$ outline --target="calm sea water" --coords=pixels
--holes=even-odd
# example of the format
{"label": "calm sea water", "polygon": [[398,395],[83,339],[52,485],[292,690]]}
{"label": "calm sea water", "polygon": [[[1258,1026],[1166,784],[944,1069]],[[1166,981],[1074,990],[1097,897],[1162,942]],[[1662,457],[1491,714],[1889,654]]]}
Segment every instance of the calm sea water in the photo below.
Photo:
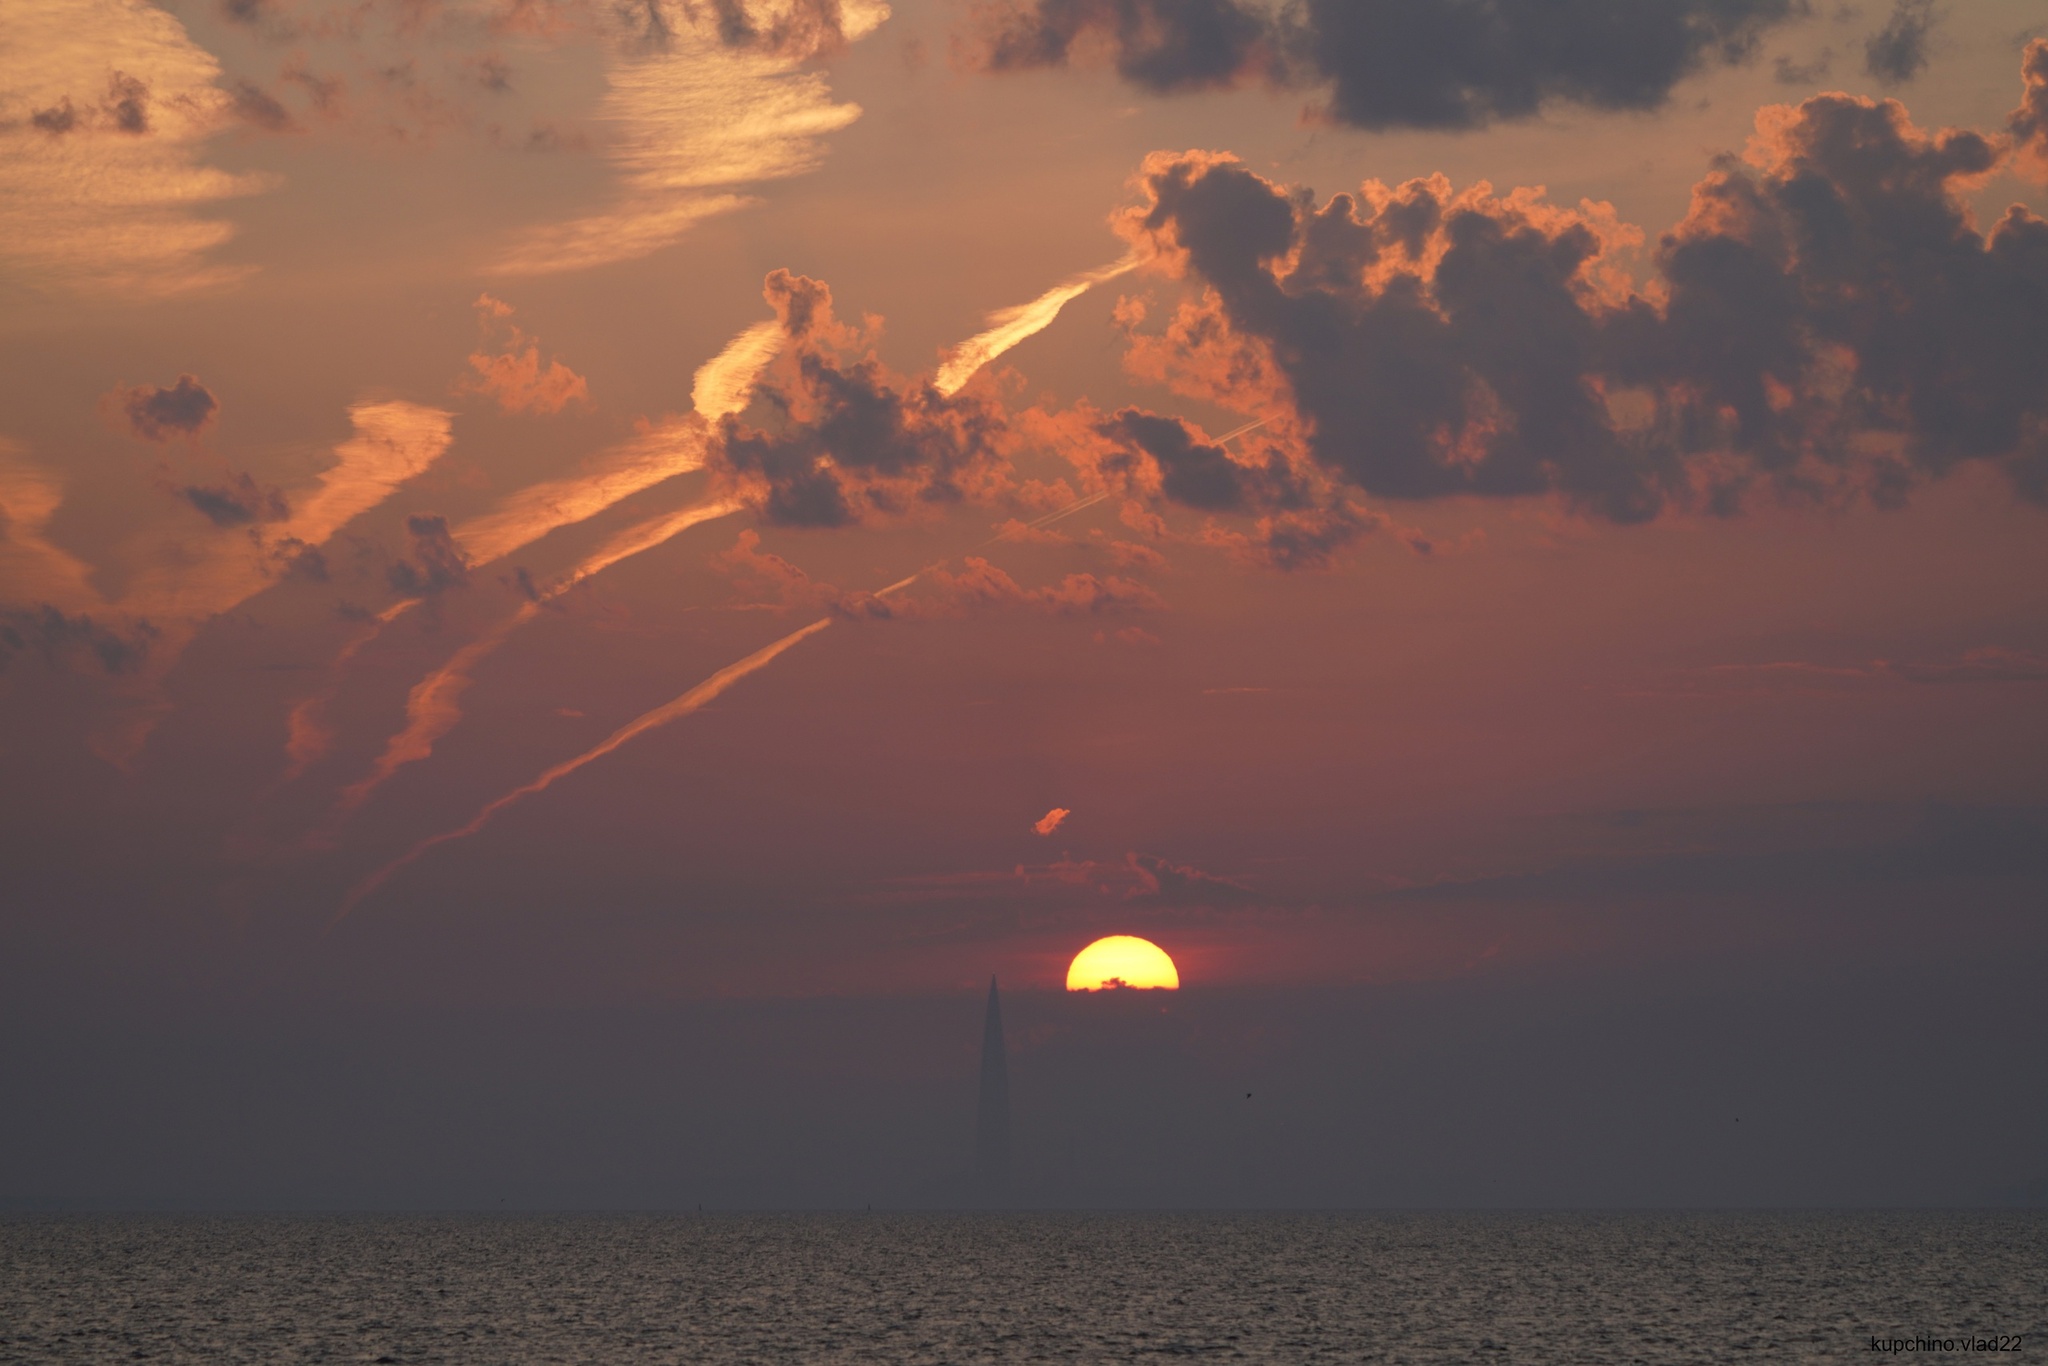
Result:
{"label": "calm sea water", "polygon": [[1915,1360],[1962,1358],[1961,1340],[2023,1334],[2023,1351],[1992,1356],[2011,1363],[2047,1356],[2048,1212],[1998,1213],[1611,1215],[1022,1214],[615,1217],[24,1217],[0,1221],[0,1358],[10,1362],[1087,1362],[1179,1357],[1281,1362],[1655,1362],[1876,1359],[1870,1337],[1951,1340],[1959,1350],[1904,1353]]}

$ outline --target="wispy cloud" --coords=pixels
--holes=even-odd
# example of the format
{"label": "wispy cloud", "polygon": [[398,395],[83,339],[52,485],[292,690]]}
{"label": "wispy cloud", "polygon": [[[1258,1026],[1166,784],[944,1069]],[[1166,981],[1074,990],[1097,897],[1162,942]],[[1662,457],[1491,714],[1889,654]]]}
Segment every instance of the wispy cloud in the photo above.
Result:
{"label": "wispy cloud", "polygon": [[201,163],[203,145],[232,120],[230,97],[214,85],[221,72],[214,58],[195,44],[174,16],[142,0],[10,0],[0,8],[0,68],[7,76],[0,98],[0,265],[38,288],[127,299],[187,293],[231,283],[249,268],[208,262],[207,255],[234,235],[231,223],[199,217],[199,207],[266,188],[265,177],[233,174]]}
{"label": "wispy cloud", "polygon": [[348,893],[335,919],[340,920],[397,873],[435,847],[476,834],[503,811],[530,796],[541,793],[566,776],[611,753],[645,733],[696,712],[738,682],[761,669],[795,645],[832,625],[834,618],[824,616],[715,673],[680,696],[623,726],[598,746],[543,772],[540,776],[489,803],[465,825],[418,842],[402,856],[377,870]]}
{"label": "wispy cloud", "polygon": [[1113,264],[1072,277],[1028,303],[998,310],[987,315],[988,328],[957,347],[937,371],[933,386],[948,397],[957,392],[985,365],[1050,325],[1067,304],[1096,286],[1130,272],[1142,263],[1142,257],[1133,252]]}
{"label": "wispy cloud", "polygon": [[0,438],[0,583],[6,584],[6,598],[16,602],[53,605],[70,612],[104,604],[92,585],[88,565],[46,539],[45,530],[63,501],[63,487],[55,476],[29,461],[19,445]]}
{"label": "wispy cloud", "polygon": [[[745,206],[744,186],[805,174],[823,161],[823,137],[855,122],[862,110],[852,103],[835,103],[824,75],[802,67],[801,54],[769,45],[733,47],[722,33],[714,6],[703,10],[661,11],[659,31],[635,44],[641,51],[615,59],[598,118],[612,130],[607,154],[621,177],[616,199],[603,212],[525,229],[491,263],[490,270],[505,275],[554,274],[644,257],[674,242],[699,220]],[[859,38],[888,16],[886,7],[849,7],[842,38]]]}

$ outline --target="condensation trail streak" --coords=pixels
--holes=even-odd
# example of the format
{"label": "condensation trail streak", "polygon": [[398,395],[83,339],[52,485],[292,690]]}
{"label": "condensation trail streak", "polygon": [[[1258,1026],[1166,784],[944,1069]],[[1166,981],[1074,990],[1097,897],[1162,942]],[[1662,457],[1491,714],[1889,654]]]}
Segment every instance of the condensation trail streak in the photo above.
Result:
{"label": "condensation trail streak", "polygon": [[941,394],[950,396],[958,392],[982,367],[1023,341],[1048,327],[1067,304],[1094,286],[1130,272],[1143,262],[1134,253],[1115,263],[1071,278],[1031,302],[994,311],[985,319],[992,326],[958,346],[939,369],[932,384]]}

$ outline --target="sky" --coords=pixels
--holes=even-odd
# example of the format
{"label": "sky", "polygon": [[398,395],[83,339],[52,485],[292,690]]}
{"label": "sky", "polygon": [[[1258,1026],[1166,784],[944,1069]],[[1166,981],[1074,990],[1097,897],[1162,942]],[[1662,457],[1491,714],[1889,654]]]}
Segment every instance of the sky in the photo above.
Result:
{"label": "sky", "polygon": [[[1090,1205],[1888,1205],[2011,1202],[2048,1181],[2048,925],[2048,9],[2037,0],[1586,0],[767,0],[12,0],[0,14],[0,1087],[0,1208],[650,1208],[948,1203],[965,1197],[983,992],[998,977],[1009,1026],[1019,1202]],[[1179,966],[1178,992],[1065,994],[1072,955],[1109,933],[1152,938]]]}

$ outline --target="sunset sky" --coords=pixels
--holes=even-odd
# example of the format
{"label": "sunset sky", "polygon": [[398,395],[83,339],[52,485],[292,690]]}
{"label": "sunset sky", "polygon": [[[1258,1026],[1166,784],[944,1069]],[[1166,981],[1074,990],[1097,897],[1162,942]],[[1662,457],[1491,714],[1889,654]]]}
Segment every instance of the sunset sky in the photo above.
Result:
{"label": "sunset sky", "polygon": [[[1044,1200],[1228,1203],[1893,1203],[1989,1199],[2048,1177],[2048,923],[2048,7],[2039,0],[1660,0],[977,0],[10,0],[0,11],[0,988],[0,1204],[649,1204],[942,1200],[967,1152],[981,995],[993,972],[1008,999],[1021,1163]],[[1170,1005],[1060,993],[1078,948],[1126,932],[1166,948],[1183,984]],[[1996,1124],[1858,1111],[1899,1092],[1997,1103]]]}

